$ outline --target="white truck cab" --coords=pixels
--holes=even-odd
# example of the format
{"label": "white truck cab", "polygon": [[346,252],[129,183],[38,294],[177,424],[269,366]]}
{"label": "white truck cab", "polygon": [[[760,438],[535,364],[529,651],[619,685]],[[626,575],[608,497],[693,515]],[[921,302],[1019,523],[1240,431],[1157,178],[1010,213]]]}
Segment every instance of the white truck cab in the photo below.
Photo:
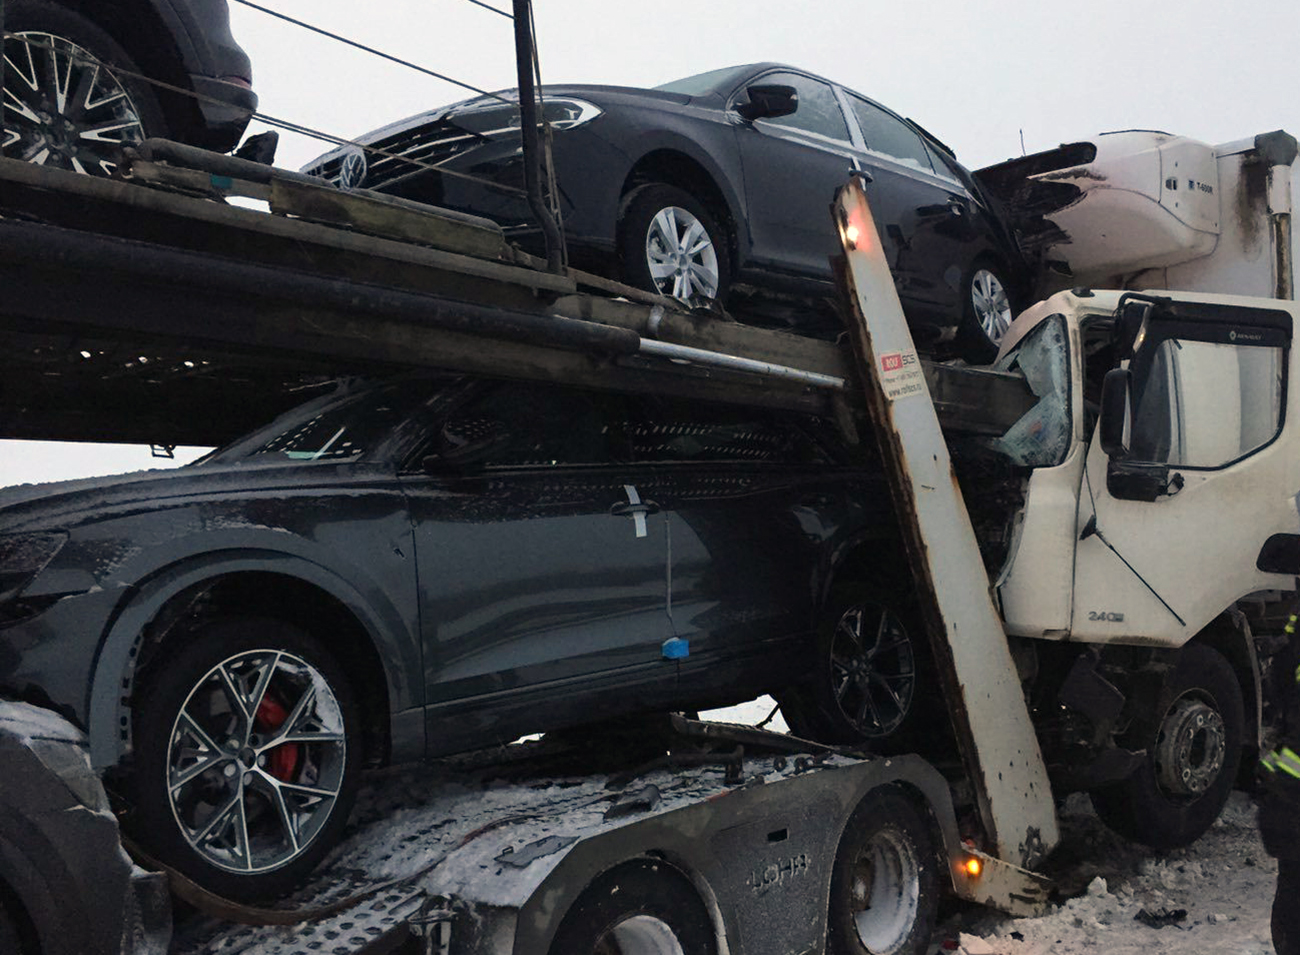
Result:
{"label": "white truck cab", "polygon": [[1292,598],[1300,568],[1300,394],[1290,387],[1293,331],[1300,308],[1295,302],[1187,292],[1075,291],[1057,293],[1016,320],[995,367],[1021,371],[1040,401],[993,445],[1021,481],[1022,504],[1010,514],[1007,552],[993,583],[1055,789],[1091,789],[1099,814],[1120,833],[1166,849],[1191,842],[1210,825],[1260,742],[1262,697],[1255,636],[1243,608]]}

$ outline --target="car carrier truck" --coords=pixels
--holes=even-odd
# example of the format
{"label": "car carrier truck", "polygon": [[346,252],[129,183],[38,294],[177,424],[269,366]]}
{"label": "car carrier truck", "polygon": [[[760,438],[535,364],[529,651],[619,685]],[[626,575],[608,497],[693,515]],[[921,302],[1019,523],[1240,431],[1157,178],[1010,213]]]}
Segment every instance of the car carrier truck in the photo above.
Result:
{"label": "car carrier truck", "polygon": [[[723,737],[732,749],[720,768],[651,768],[611,793],[590,781],[529,784],[499,801],[468,785],[429,826],[427,863],[361,887],[332,885],[288,911],[229,906],[175,880],[190,901],[261,928],[214,929],[194,943],[205,950],[511,952],[626,951],[708,953],[920,951],[939,888],[1013,912],[1041,912],[1049,886],[1033,872],[1058,841],[1054,798],[1073,788],[1091,790],[1104,818],[1123,832],[1163,845],[1184,844],[1210,824],[1261,734],[1260,638],[1300,570],[1293,402],[1289,381],[1296,307],[1288,301],[1187,292],[1073,290],[1052,295],[1017,321],[989,381],[1021,380],[1027,397],[1008,422],[978,434],[940,426],[945,373],[926,366],[911,343],[861,187],[851,181],[832,208],[842,233],[851,349],[791,344],[791,361],[774,365],[770,335],[746,357],[705,347],[659,345],[645,326],[644,362],[663,361],[665,377],[715,368],[764,375],[846,397],[829,402],[844,427],[877,442],[894,498],[902,547],[880,558],[909,563],[915,593],[900,598],[896,616],[916,651],[910,699],[938,731],[922,755],[852,756],[808,743],[678,721],[688,737]],[[19,709],[0,728],[62,799],[105,820],[76,731]],[[8,937],[54,952],[68,935],[29,904],[46,860],[11,849],[2,855]],[[152,951],[168,945],[166,925],[141,915],[155,886],[109,851],[122,914],[103,951]],[[795,723],[828,719],[864,728],[860,713],[833,712],[840,700],[811,691],[792,701]],[[870,661],[828,652],[825,665],[870,685]],[[1290,259],[1274,249],[1264,256],[1274,293],[1289,290],[1290,277],[1272,274]],[[141,163],[141,176],[185,178],[192,189],[207,177]],[[862,733],[878,753],[890,750],[889,734]],[[660,328],[670,314],[646,302],[647,321]],[[1286,230],[1270,219],[1271,241],[1285,242]]]}

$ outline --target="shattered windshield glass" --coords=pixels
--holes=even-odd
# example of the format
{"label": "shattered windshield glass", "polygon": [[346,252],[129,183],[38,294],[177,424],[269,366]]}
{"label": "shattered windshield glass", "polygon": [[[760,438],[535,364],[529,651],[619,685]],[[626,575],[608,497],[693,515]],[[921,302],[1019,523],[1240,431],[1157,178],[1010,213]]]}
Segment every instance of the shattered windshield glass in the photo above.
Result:
{"label": "shattered windshield glass", "polygon": [[1053,314],[1030,332],[1017,346],[994,365],[994,370],[1021,373],[1038,401],[1005,433],[991,442],[993,448],[1008,457],[1014,464],[1030,467],[1045,467],[1058,465],[1064,461],[1070,447],[1072,425],[1067,324],[1063,316]]}

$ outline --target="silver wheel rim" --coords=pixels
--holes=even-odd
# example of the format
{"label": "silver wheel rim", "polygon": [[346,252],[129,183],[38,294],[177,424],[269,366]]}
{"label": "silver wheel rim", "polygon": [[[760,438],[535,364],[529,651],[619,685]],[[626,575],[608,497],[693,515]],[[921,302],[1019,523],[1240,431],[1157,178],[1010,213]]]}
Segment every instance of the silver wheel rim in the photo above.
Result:
{"label": "silver wheel rim", "polygon": [[861,942],[868,952],[884,955],[900,951],[911,935],[920,909],[920,864],[913,847],[903,834],[893,829],[883,829],[874,836],[854,863],[851,875],[850,898],[854,922]]}
{"label": "silver wheel rim", "polygon": [[975,315],[983,332],[993,344],[999,344],[1006,332],[1013,318],[1009,298],[1005,288],[996,274],[986,269],[980,269],[973,275],[970,292]]}
{"label": "silver wheel rim", "polygon": [[673,929],[660,919],[647,915],[637,915],[618,923],[599,937],[593,951],[599,955],[606,953],[612,955],[686,955]]}
{"label": "silver wheel rim", "polygon": [[113,171],[118,149],[125,143],[138,142],[145,136],[138,107],[114,74],[90,53],[71,41],[48,33],[24,32],[5,42],[3,155],[11,158],[97,175],[108,175]]}
{"label": "silver wheel rim", "polygon": [[1219,777],[1224,765],[1227,749],[1226,725],[1220,713],[1207,702],[1191,697],[1183,697],[1176,702],[1163,721],[1155,752],[1156,775],[1161,789],[1174,797],[1195,798],[1206,792]]}
{"label": "silver wheel rim", "polygon": [[685,301],[695,297],[716,298],[719,285],[718,255],[712,240],[700,220],[682,207],[670,206],[659,211],[653,218],[647,231],[645,252],[651,277],[656,287],[662,293]]}
{"label": "silver wheel rim", "polygon": [[346,770],[346,746],[342,713],[337,698],[320,672],[297,656],[280,650],[260,649],[233,655],[208,671],[187,696],[173,724],[167,752],[167,792],[173,816],[185,840],[209,865],[240,874],[256,874],[284,866],[307,850],[332,813]]}
{"label": "silver wheel rim", "polygon": [[830,663],[834,697],[843,715],[859,733],[868,738],[885,737],[897,730],[911,710],[915,686],[915,662],[912,643],[900,619],[886,608],[875,604],[853,606],[840,617],[832,639]]}

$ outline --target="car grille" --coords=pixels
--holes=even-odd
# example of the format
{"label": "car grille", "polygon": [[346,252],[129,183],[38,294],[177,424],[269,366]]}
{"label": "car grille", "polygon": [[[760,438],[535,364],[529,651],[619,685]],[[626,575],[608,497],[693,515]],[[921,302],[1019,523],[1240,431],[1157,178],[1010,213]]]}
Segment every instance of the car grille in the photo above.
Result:
{"label": "car grille", "polygon": [[[444,121],[435,122],[403,131],[367,144],[368,173],[362,185],[368,188],[378,188],[419,168],[415,163],[438,165],[483,142],[481,137],[450,125]],[[307,171],[338,185],[344,155],[339,155]]]}

